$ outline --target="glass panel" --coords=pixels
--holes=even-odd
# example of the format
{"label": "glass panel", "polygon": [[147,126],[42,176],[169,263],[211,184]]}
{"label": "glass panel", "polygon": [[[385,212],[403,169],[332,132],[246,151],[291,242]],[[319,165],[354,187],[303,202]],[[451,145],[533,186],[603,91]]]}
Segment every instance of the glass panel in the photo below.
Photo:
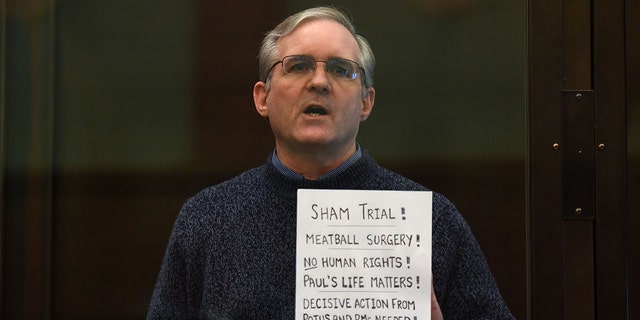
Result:
{"label": "glass panel", "polygon": [[[348,8],[358,29],[371,43],[377,60],[375,81],[376,101],[372,116],[361,126],[359,142],[383,165],[445,195],[453,201],[471,226],[485,254],[504,297],[516,318],[526,318],[525,153],[525,2],[511,1],[411,1],[332,1],[336,6]],[[315,5],[318,1],[289,1],[288,12],[294,12]]]}
{"label": "glass panel", "polygon": [[[250,92],[258,77],[256,56],[262,35],[288,14],[319,3],[312,1],[156,1],[68,0],[58,4],[56,109],[55,264],[53,276],[54,317],[65,318],[131,318],[144,316],[171,228],[182,201],[199,190],[263,163],[275,145],[268,124],[256,114]],[[481,244],[507,303],[517,318],[526,318],[525,212],[525,44],[524,1],[331,1],[339,8],[348,8],[360,32],[370,40],[377,58],[376,81],[377,99],[372,117],[361,128],[360,142],[381,164],[448,196],[461,210]]]}
{"label": "glass panel", "polygon": [[54,12],[46,2],[32,3],[0,1],[0,200],[0,294],[1,318],[6,319],[46,318],[48,314],[48,294],[49,290],[48,275],[51,259],[50,223],[51,213],[51,164],[53,160],[53,134],[54,122],[52,101],[54,96],[53,87],[55,77],[52,58],[54,51]]}
{"label": "glass panel", "polygon": [[146,311],[164,249],[173,220],[182,202],[192,189],[173,178],[189,165],[193,147],[193,118],[191,113],[193,46],[193,5],[187,1],[93,1],[71,0],[58,4],[57,70],[56,161],[55,240],[53,284],[53,318],[70,319],[111,319],[142,318]]}

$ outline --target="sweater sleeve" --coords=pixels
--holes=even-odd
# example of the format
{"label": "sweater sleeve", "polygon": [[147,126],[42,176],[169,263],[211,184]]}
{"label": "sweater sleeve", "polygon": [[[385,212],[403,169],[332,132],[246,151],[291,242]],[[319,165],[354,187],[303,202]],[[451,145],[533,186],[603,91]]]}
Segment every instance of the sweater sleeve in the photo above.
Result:
{"label": "sweater sleeve", "polygon": [[514,319],[501,296],[482,252],[468,225],[454,206],[442,196],[434,194],[433,258],[433,273],[434,289],[444,317],[448,320],[462,319]]}
{"label": "sweater sleeve", "polygon": [[194,255],[194,227],[198,225],[192,221],[194,217],[190,213],[188,202],[183,208],[178,216],[174,225],[156,283],[147,315],[147,319],[193,319],[198,317],[198,300],[197,287],[199,283],[195,278],[198,273],[194,269],[193,259]]}

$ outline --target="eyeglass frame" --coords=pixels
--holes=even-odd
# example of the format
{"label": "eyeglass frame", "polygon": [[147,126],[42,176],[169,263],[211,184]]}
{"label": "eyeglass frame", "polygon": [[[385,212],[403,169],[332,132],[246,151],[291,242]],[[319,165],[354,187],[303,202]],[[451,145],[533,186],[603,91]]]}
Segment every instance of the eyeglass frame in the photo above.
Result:
{"label": "eyeglass frame", "polygon": [[365,70],[358,62],[348,59],[336,57],[325,60],[317,60],[313,57],[308,55],[289,55],[284,57],[280,60],[275,62],[268,70],[267,75],[267,79],[264,79],[265,83],[269,79],[272,72],[276,65],[281,64],[283,65],[283,74],[292,74],[284,71],[284,60],[288,58],[295,57],[305,57],[309,58],[314,61],[314,67],[310,71],[316,71],[316,66],[318,62],[323,62],[325,65],[325,71],[327,71],[326,67],[328,62],[332,60],[342,61],[346,61],[352,63],[356,65],[358,69],[362,71],[362,74],[356,73],[356,78],[351,78],[345,77],[345,79],[350,80],[354,80],[360,77],[363,87],[365,86],[366,74]]}

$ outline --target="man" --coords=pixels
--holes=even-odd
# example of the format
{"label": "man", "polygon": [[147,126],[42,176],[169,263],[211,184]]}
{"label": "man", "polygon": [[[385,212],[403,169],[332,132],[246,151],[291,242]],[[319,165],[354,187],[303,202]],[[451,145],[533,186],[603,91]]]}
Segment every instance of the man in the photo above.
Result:
{"label": "man", "polygon": [[[148,318],[269,319],[293,319],[295,312],[296,196],[297,189],[427,190],[425,187],[381,167],[356,142],[359,124],[369,118],[374,104],[373,71],[374,57],[366,40],[357,34],[348,18],[333,8],[320,7],[303,11],[286,19],[266,36],[259,54],[261,80],[254,85],[253,95],[257,112],[268,120],[275,137],[275,150],[264,165],[245,172],[232,179],[204,190],[186,202],[176,220],[149,309]],[[432,319],[480,319],[513,319],[500,295],[482,254],[468,226],[452,204],[440,194],[433,193],[433,260]]]}

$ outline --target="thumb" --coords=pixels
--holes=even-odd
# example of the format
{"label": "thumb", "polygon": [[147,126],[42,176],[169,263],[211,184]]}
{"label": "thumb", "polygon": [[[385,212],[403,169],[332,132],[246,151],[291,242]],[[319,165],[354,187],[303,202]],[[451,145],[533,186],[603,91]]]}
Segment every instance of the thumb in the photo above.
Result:
{"label": "thumb", "polygon": [[432,278],[431,287],[431,320],[443,320],[443,315],[436,297],[433,285],[433,280]]}

